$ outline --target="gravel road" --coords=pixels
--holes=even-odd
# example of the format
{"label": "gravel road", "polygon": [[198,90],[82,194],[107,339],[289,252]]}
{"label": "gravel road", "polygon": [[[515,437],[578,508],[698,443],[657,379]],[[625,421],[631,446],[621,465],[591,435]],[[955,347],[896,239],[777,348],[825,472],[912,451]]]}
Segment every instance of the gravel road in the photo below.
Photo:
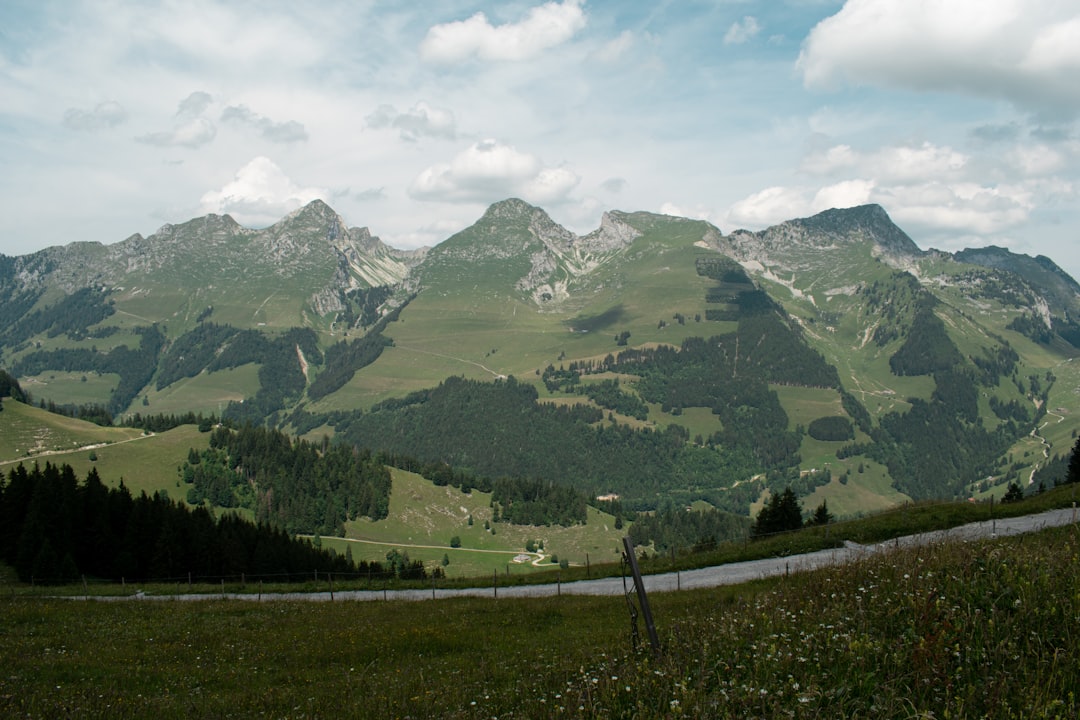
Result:
{"label": "gravel road", "polygon": [[[722,586],[846,563],[895,548],[921,546],[940,542],[1016,535],[1078,522],[1077,508],[1048,511],[1034,515],[977,522],[950,529],[905,536],[873,545],[863,545],[847,542],[844,547],[785,557],[740,562],[686,571],[644,576],[645,589],[650,593]],[[367,591],[341,591],[337,592],[242,594],[235,593],[156,595],[137,592],[133,595],[89,597],[105,601],[148,600],[202,600],[225,599],[253,601],[417,601],[458,597],[516,598],[554,596],[558,594],[577,595],[616,596],[624,593],[622,578],[605,578],[567,583],[485,588]]]}

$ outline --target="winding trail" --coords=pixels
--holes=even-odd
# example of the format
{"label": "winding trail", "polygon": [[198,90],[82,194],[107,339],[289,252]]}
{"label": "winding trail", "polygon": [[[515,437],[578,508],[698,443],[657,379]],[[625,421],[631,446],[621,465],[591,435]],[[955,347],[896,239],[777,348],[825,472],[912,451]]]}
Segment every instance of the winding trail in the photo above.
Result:
{"label": "winding trail", "polygon": [[451,360],[475,366],[490,374],[497,379],[504,379],[506,376],[491,369],[478,362],[472,361],[454,356],[436,352],[424,350],[418,348],[394,344],[395,348],[442,358]]}
{"label": "winding trail", "polygon": [[[863,545],[847,542],[844,547],[793,556],[740,562],[688,571],[644,576],[646,592],[670,592],[679,590],[716,587],[845,564],[897,549],[915,547],[945,542],[967,541],[1023,534],[1078,522],[1077,510],[1073,508],[1049,511],[1033,515],[976,522],[950,529],[910,535],[871,545]],[[257,602],[280,601],[373,601],[380,600],[415,601],[465,597],[513,598],[548,597],[564,594],[598,596],[618,596],[624,593],[623,578],[616,577],[567,583],[500,587],[439,589],[377,590],[306,593],[244,594],[232,593],[192,594],[154,596],[141,591],[125,596],[75,596],[73,600],[125,601],[135,600],[184,601],[231,599]]]}
{"label": "winding trail", "polygon": [[9,465],[24,462],[28,463],[36,460],[37,458],[76,453],[101,448],[110,447],[131,442],[148,439],[156,435],[152,431],[145,434],[122,440],[89,444],[74,448],[59,450],[47,450],[34,453],[33,455],[10,460],[0,460],[0,466]]}

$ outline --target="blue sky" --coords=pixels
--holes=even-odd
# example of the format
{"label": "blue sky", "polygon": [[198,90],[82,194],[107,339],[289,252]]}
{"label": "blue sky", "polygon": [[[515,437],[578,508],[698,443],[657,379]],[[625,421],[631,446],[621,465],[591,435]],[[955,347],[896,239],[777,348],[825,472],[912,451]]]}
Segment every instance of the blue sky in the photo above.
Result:
{"label": "blue sky", "polygon": [[0,8],[0,251],[13,256],[72,241],[112,242],[208,213],[228,213],[245,225],[264,226],[319,196],[354,226],[366,226],[396,248],[432,245],[475,221],[489,203],[515,195],[545,208],[557,221],[581,233],[596,228],[605,209],[644,210],[709,219],[724,231],[761,227],[831,208],[878,202],[922,246],[949,250],[992,244],[1050,257],[1079,278],[1080,152],[1080,5],[1064,0],[687,0],[641,3],[624,0],[377,2],[160,2],[6,0]]}

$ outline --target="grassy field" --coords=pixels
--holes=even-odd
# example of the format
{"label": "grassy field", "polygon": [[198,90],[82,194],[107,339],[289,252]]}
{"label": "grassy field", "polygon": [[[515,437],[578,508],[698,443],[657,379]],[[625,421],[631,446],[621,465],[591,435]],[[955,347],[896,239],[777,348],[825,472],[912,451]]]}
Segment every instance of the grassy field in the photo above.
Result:
{"label": "grassy field", "polygon": [[187,412],[220,415],[230,401],[241,401],[256,394],[259,388],[258,372],[259,365],[247,364],[236,368],[209,373],[203,372],[195,377],[181,380],[159,391],[151,388],[146,394],[147,406],[136,402],[132,408],[144,414],[182,414]]}
{"label": "grassy field", "polygon": [[[623,531],[614,529],[614,518],[593,508],[588,508],[588,520],[585,525],[540,527],[497,523],[493,533],[484,527],[492,519],[491,494],[475,491],[467,495],[452,487],[440,487],[416,474],[394,469],[389,518],[375,522],[363,519],[346,524],[346,539],[321,538],[323,545],[344,552],[348,546],[355,560],[385,561],[387,553],[395,548],[407,552],[411,559],[424,561],[429,567],[438,566],[445,554],[451,562],[444,569],[449,578],[488,576],[494,571],[515,575],[553,568],[552,556],[582,567],[588,562],[611,562],[619,558]],[[543,543],[543,550],[526,554],[526,542]],[[451,537],[460,538],[461,548],[450,548]],[[473,525],[467,524],[472,515]]]}
{"label": "grassy field", "polygon": [[854,565],[731,587],[650,596],[661,645],[659,653],[633,649],[626,603],[621,597],[561,597],[525,600],[460,599],[411,603],[261,603],[240,601],[80,602],[0,595],[0,711],[10,717],[166,718],[195,717],[350,717],[472,718],[851,717],[1076,717],[1080,709],[1080,537],[1072,526],[1022,537],[983,542],[942,544],[873,557]]}
{"label": "grassy field", "polygon": [[3,398],[3,411],[0,416],[0,462],[5,464],[42,457],[62,456],[85,446],[119,442],[140,437],[143,431],[129,428],[106,428],[87,422],[51,413],[29,405]]}
{"label": "grassy field", "polygon": [[189,448],[203,449],[208,445],[208,434],[199,433],[195,426],[182,426],[166,432],[150,435],[133,428],[105,427],[51,413],[20,403],[5,400],[0,420],[0,471],[5,473],[19,462],[65,464],[71,465],[80,479],[84,478],[91,467],[96,467],[105,485],[116,486],[122,480],[132,493],[164,491],[175,500],[184,500],[187,491],[179,484],[177,471],[186,458]]}

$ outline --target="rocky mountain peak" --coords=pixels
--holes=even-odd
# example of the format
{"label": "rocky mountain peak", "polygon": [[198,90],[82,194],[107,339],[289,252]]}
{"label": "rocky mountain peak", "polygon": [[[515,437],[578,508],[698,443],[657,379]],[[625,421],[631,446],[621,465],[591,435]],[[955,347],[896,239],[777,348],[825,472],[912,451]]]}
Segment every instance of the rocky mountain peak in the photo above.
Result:
{"label": "rocky mountain peak", "polygon": [[603,213],[599,228],[581,239],[583,248],[591,252],[608,252],[627,247],[642,234],[639,230],[630,225],[625,219],[626,215],[618,211],[611,211]]}

